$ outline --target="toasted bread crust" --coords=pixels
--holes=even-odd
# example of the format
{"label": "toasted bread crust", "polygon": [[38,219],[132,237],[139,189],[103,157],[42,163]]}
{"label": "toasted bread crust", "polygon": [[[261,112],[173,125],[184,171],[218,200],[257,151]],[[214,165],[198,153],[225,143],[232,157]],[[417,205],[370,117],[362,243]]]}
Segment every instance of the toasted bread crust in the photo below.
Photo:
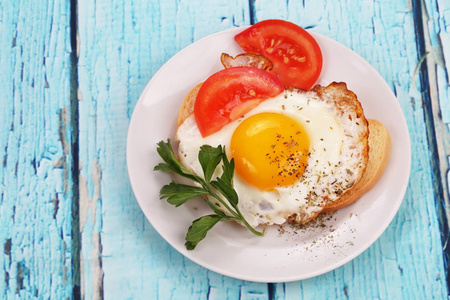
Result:
{"label": "toasted bread crust", "polygon": [[370,190],[372,189],[381,177],[386,167],[389,160],[391,145],[391,141],[389,133],[383,124],[377,120],[369,119],[369,157],[369,161],[363,176],[359,182],[349,190],[344,193],[338,200],[326,206],[321,212],[328,212],[337,210],[347,206],[353,203]]}

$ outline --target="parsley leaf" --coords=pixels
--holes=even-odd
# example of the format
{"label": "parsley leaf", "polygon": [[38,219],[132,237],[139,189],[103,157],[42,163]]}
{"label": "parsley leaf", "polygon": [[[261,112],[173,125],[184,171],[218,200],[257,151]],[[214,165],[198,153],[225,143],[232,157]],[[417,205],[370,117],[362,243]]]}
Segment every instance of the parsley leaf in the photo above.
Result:
{"label": "parsley leaf", "polygon": [[225,152],[225,150],[222,154],[222,164],[223,162],[222,169],[223,172],[220,178],[227,184],[232,187],[233,187],[233,178],[235,165],[234,163],[234,159],[232,159],[229,162]]}
{"label": "parsley leaf", "polygon": [[198,155],[198,158],[201,165],[204,173],[204,177],[205,181],[210,181],[211,178],[217,166],[220,162],[223,156],[223,151],[221,145],[216,148],[215,148],[209,145],[204,145],[199,149],[201,150]]}
{"label": "parsley leaf", "polygon": [[[220,221],[238,221],[244,224],[252,233],[260,236],[264,235],[265,231],[261,232],[254,229],[244,218],[238,207],[239,200],[236,192],[233,187],[234,164],[234,160],[229,161],[226,155],[225,150],[222,146],[214,147],[207,145],[203,145],[200,149],[198,156],[199,161],[203,171],[203,178],[187,169],[177,160],[169,139],[167,142],[159,141],[157,150],[164,162],[157,165],[153,170],[174,173],[196,182],[200,186],[193,186],[174,181],[169,184],[163,186],[160,192],[160,199],[166,199],[171,204],[177,207],[185,203],[189,200],[201,196],[208,204],[215,214],[204,216],[193,221],[187,232],[185,245],[188,250],[192,250],[205,238],[208,231],[212,228]],[[222,174],[214,180],[211,180],[221,162],[222,164]],[[215,198],[216,202],[211,201],[210,199]]]}
{"label": "parsley leaf", "polygon": [[200,177],[190,171],[179,163],[179,162],[176,158],[169,140],[167,142],[159,141],[157,151],[165,163],[161,163],[155,166],[154,170],[157,170],[165,172],[171,172],[192,180],[197,182],[204,181]]}
{"label": "parsley leaf", "polygon": [[216,181],[212,181],[210,182],[212,186],[219,190],[222,195],[227,199],[234,208],[236,208],[238,204],[238,196],[236,192],[227,182],[220,178],[216,178],[218,179]]}
{"label": "parsley leaf", "polygon": [[186,241],[185,245],[188,250],[192,250],[196,247],[199,242],[205,238],[208,231],[222,219],[222,217],[215,214],[203,216],[193,221],[192,225],[190,226],[186,235]]}
{"label": "parsley leaf", "polygon": [[177,207],[183,204],[188,200],[201,196],[208,194],[203,188],[188,185],[172,181],[170,184],[163,186],[160,192],[160,198],[162,199],[166,198],[169,203]]}

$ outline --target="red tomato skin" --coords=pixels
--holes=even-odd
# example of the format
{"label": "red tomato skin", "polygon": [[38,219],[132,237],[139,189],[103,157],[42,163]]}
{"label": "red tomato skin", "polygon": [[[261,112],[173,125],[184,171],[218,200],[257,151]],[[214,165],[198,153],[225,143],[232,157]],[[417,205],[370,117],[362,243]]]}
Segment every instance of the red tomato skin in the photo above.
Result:
{"label": "red tomato skin", "polygon": [[[279,20],[266,20],[257,23],[235,36],[235,40],[242,48],[246,52],[262,54],[273,62],[273,71],[287,87],[291,87],[305,89],[310,89],[317,80],[320,75],[322,69],[323,61],[322,53],[317,42],[307,31],[295,24],[287,21]],[[280,40],[281,44],[277,44]]]}
{"label": "red tomato skin", "polygon": [[210,76],[202,85],[198,93],[194,106],[194,114],[199,130],[203,137],[208,136],[218,131],[224,126],[245,114],[262,101],[268,98],[276,96],[284,91],[284,86],[280,80],[274,75],[262,70],[251,67],[234,67],[219,71]]}

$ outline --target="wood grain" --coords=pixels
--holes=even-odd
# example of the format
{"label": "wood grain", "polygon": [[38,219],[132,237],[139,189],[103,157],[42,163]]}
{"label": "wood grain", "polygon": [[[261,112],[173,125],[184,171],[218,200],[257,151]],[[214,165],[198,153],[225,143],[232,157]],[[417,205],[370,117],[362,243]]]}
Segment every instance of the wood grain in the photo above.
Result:
{"label": "wood grain", "polygon": [[449,272],[450,260],[450,185],[450,86],[449,78],[450,46],[450,28],[446,25],[449,21],[450,3],[447,1],[422,1],[423,37],[422,45],[425,58],[427,63],[423,65],[422,72],[425,76],[424,81],[428,84],[427,87],[423,92],[428,104],[429,142],[434,145],[434,158],[431,163],[435,171],[433,175],[435,183],[436,206],[441,226],[440,226],[444,257],[444,264],[447,270],[447,286],[450,286],[450,276]]}
{"label": "wood grain", "polygon": [[[356,1],[278,1],[134,0],[0,1],[0,121],[0,156],[2,163],[0,174],[0,286],[0,299],[104,299],[391,299],[444,299],[449,297],[449,221],[450,107],[449,69],[450,53],[449,0]],[[163,240],[144,217],[133,195],[127,176],[125,149],[128,126],[135,104],[148,81],[166,61],[183,48],[205,36],[231,27],[247,25],[268,18],[286,19],[336,40],[352,49],[374,66],[385,79],[396,95],[406,117],[411,137],[413,158],[410,182],[404,201],[397,216],[379,240],[353,261],[329,273],[303,281],[274,284],[248,282],[220,275],[201,267],[182,256]]]}
{"label": "wood grain", "polygon": [[74,278],[72,266],[73,249],[72,224],[72,142],[71,73],[72,69],[70,39],[70,6],[68,1],[1,1],[0,6],[0,84],[1,96],[0,156],[3,160],[0,175],[0,243],[2,251],[0,258],[0,298],[7,299],[55,298],[56,299],[71,298]]}

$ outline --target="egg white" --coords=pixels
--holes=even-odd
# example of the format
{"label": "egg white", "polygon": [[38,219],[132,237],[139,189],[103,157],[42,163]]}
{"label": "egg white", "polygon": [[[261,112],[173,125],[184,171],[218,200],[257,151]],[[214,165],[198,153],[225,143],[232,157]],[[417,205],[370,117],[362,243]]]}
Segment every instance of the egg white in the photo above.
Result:
{"label": "egg white", "polygon": [[[178,152],[181,163],[198,174],[202,175],[202,170],[198,158],[198,153],[202,145],[223,146],[228,150],[232,135],[242,121],[253,115],[265,112],[279,113],[290,117],[302,125],[307,132],[310,140],[310,154],[307,166],[303,175],[297,182],[290,186],[276,188],[275,191],[264,191],[248,184],[235,173],[234,180],[234,187],[239,196],[239,209],[249,224],[254,227],[260,224],[272,225],[284,223],[289,216],[296,214],[299,221],[308,219],[316,215],[324,205],[324,196],[329,202],[338,197],[342,185],[352,181],[356,174],[350,172],[358,163],[353,157],[349,135],[346,131],[353,130],[352,124],[345,124],[333,101],[323,101],[314,93],[291,91],[286,91],[278,96],[265,100],[241,118],[224,126],[221,130],[209,136],[203,138],[200,133],[193,114],[184,121],[177,130],[176,138],[179,142]],[[221,168],[217,168],[215,176],[220,176]]]}

